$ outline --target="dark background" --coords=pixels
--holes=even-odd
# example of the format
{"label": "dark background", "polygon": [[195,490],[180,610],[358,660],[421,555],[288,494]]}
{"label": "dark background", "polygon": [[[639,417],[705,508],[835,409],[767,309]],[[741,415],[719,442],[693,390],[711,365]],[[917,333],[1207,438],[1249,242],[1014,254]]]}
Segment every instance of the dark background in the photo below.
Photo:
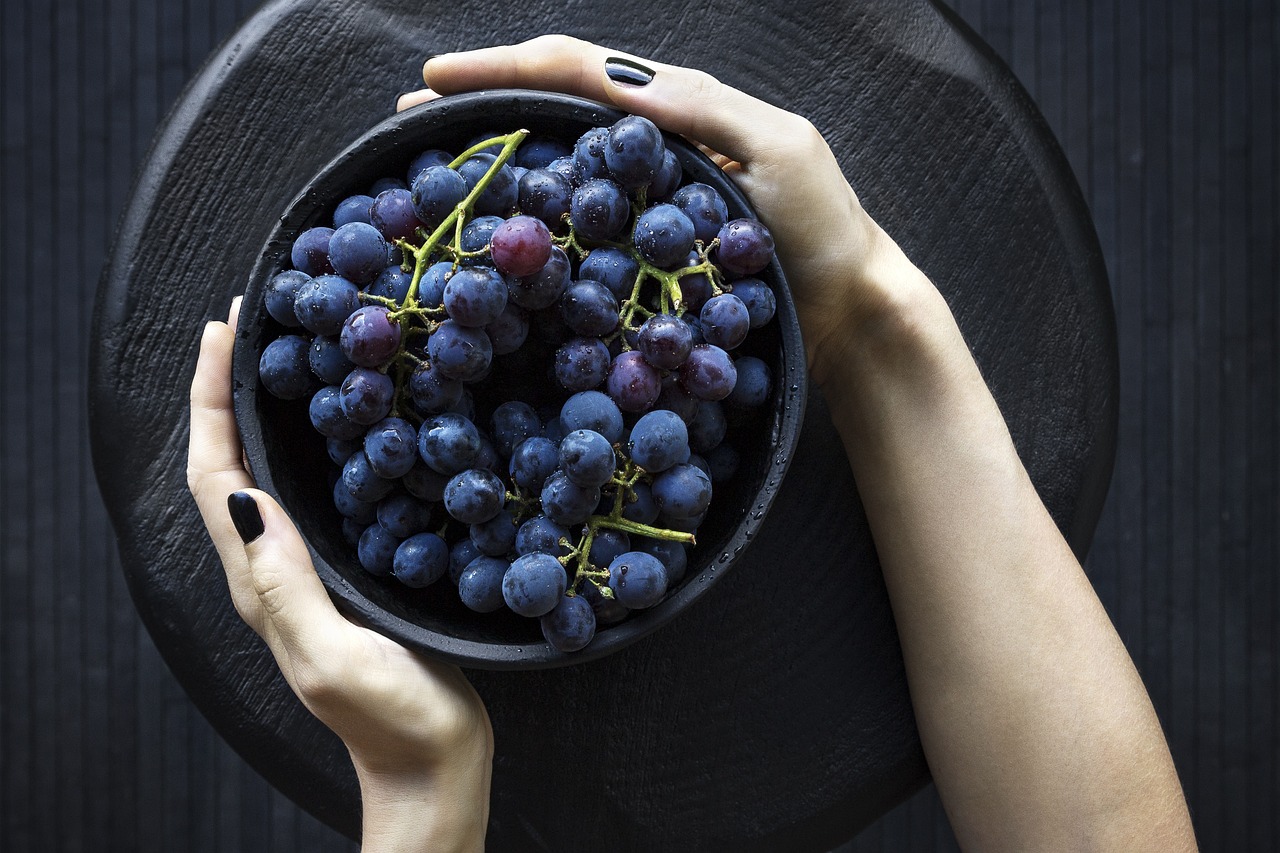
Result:
{"label": "dark background", "polygon": [[[1165,726],[1204,850],[1268,851],[1280,848],[1280,655],[1277,529],[1280,524],[1280,365],[1277,293],[1280,289],[1280,13],[1273,0],[956,0],[952,5],[1014,70],[1058,135],[1091,207],[1111,278],[1119,329],[1121,410],[1116,474],[1087,568],[1144,678]],[[88,455],[85,374],[94,289],[115,224],[155,128],[203,60],[257,5],[246,0],[6,1],[1,8],[0,321],[3,325],[0,401],[0,850],[352,850],[351,845],[274,792],[214,734],[161,662],[129,599]],[[928,790],[865,831],[853,848],[860,851],[954,849],[935,795]],[[413,85],[421,57],[406,57],[403,89]]]}

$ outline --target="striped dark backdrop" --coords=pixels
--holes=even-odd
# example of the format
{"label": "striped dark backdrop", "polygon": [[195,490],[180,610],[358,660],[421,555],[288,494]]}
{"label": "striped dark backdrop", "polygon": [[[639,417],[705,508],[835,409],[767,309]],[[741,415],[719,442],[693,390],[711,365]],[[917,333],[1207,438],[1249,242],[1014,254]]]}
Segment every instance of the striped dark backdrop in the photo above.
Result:
{"label": "striped dark backdrop", "polygon": [[[1205,851],[1280,850],[1280,653],[1277,530],[1280,525],[1280,312],[1280,125],[1280,11],[1273,0],[957,0],[952,5],[1015,71],[1058,134],[1091,206],[1111,277],[1118,318],[1122,401],[1117,468],[1088,569],[1144,677],[1169,736]],[[8,0],[0,7],[2,163],[0,167],[0,425],[0,850],[348,851],[355,848],[268,787],[212,732],[166,669],[134,614],[90,465],[84,378],[93,293],[111,233],[154,129],[207,55],[256,5],[245,0]],[[869,828],[850,848],[861,852],[954,850],[937,798],[928,790]]]}

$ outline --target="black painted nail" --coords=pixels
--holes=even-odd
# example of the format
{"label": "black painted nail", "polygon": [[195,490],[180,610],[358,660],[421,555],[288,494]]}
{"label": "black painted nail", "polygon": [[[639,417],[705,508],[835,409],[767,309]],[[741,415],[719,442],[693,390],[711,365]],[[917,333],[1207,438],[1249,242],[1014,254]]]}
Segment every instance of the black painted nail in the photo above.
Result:
{"label": "black painted nail", "polygon": [[230,494],[227,500],[229,514],[238,533],[245,544],[249,544],[261,536],[264,531],[264,525],[256,502],[252,496],[244,492],[237,491]]}
{"label": "black painted nail", "polygon": [[606,75],[614,83],[636,86],[643,86],[651,82],[655,74],[653,70],[631,60],[619,57],[611,57],[605,60],[604,67]]}

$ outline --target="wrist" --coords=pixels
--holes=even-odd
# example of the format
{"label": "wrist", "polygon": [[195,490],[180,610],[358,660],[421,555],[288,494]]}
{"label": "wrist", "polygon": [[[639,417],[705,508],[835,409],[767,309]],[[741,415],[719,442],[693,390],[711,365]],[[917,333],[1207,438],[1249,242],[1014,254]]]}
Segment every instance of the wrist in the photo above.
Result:
{"label": "wrist", "polygon": [[388,772],[367,767],[354,757],[362,799],[362,853],[480,853],[483,849],[488,820],[493,744],[489,743],[475,745],[467,759],[409,771]]}

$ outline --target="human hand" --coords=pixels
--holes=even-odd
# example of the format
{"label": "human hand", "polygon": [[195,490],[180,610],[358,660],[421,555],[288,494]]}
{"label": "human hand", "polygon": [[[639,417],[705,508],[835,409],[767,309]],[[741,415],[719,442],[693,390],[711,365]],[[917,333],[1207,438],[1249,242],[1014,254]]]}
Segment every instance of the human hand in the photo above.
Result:
{"label": "human hand", "polygon": [[928,283],[863,209],[824,139],[807,119],[768,104],[723,84],[704,72],[651,62],[569,37],[554,34],[519,44],[434,56],[425,63],[422,75],[429,88],[404,95],[397,105],[400,110],[445,95],[478,89],[508,87],[562,92],[612,104],[623,111],[647,117],[661,127],[698,142],[746,194],[775,239],[776,249],[791,285],[804,336],[811,375],[821,383],[850,337],[850,331],[873,319],[911,287]]}
{"label": "human hand", "polygon": [[265,640],[290,687],[306,707],[346,743],[360,781],[364,811],[364,850],[476,850],[483,849],[494,738],[484,704],[458,668],[420,657],[384,636],[350,622],[336,610],[314,569],[302,536],[273,498],[258,490],[245,467],[232,406],[230,376],[238,297],[233,303],[228,324],[210,322],[205,329],[192,385],[188,483],[223,564],[236,612]]}

